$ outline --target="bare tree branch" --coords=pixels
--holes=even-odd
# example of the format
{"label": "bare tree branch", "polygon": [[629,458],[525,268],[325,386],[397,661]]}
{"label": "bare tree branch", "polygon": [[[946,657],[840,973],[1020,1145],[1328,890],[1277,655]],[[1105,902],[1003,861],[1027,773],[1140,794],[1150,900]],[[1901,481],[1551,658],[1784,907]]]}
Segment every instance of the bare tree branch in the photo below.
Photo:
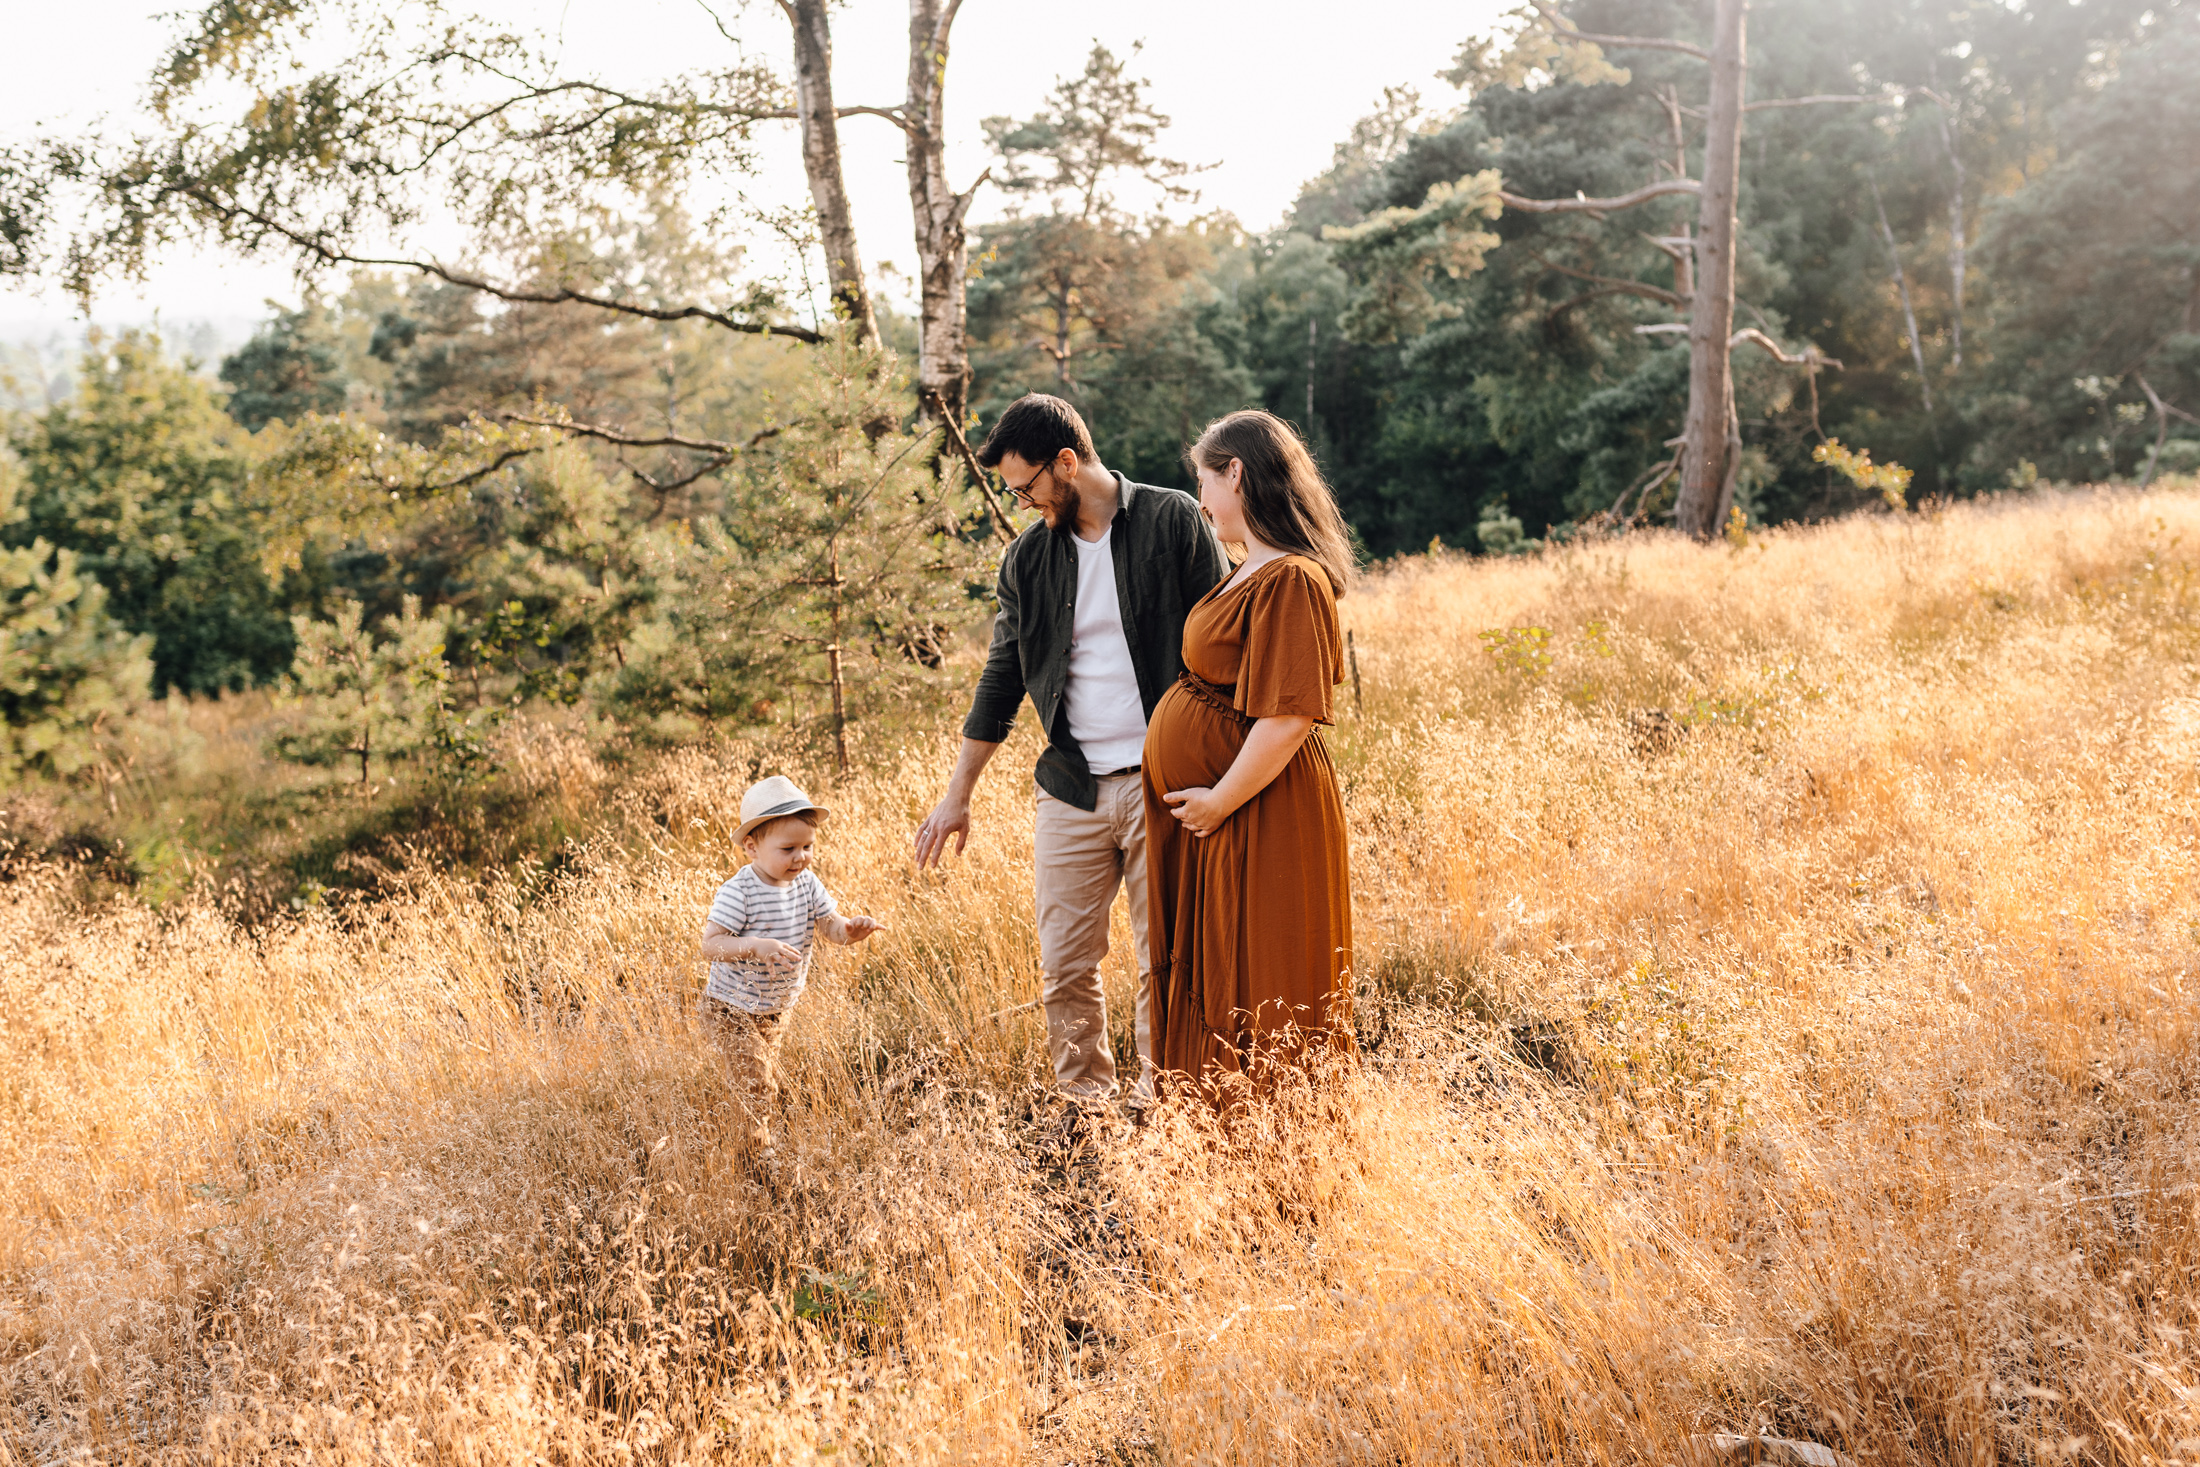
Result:
{"label": "bare tree branch", "polygon": [[440,52],[435,59],[459,61],[518,88],[517,92],[449,125],[451,136],[436,147],[445,147],[468,131],[516,107],[570,93],[581,93],[607,99],[608,103],[577,124],[568,121],[548,130],[530,130],[529,136],[544,136],[582,132],[596,120],[621,108],[676,117],[704,116],[747,121],[795,119],[796,111],[788,108],[762,108],[689,100],[670,102],[633,94],[592,81],[532,82],[480,54],[456,47]]}
{"label": "bare tree branch", "polygon": [[[1640,515],[1649,497],[1679,470],[1681,455],[1677,454],[1648,470],[1625,488],[1608,513],[1623,524]],[[1634,514],[1623,516],[1621,512],[1630,496],[1635,496],[1639,488],[1640,493]]]}
{"label": "bare tree branch", "polygon": [[1923,405],[1929,417],[1933,414],[1932,394],[1914,309],[1896,240],[1887,216],[1874,171],[1867,170],[1867,177],[1873,197],[1882,239],[1886,249],[1903,314],[1910,351],[1918,374]]}
{"label": "bare tree branch", "polygon": [[2156,411],[2166,416],[2172,416],[2187,422],[2200,424],[2199,417],[2161,399],[2142,373],[2137,378],[2138,383]]}
{"label": "bare tree branch", "polygon": [[1829,104],[1898,105],[1906,99],[1902,93],[1876,95],[1816,94],[1790,98],[1767,99],[1744,104],[1741,110],[1746,113],[1755,111]]}
{"label": "bare tree branch", "polygon": [[2136,373],[2136,380],[2156,413],[2158,420],[2158,431],[2139,487],[2143,491],[2151,486],[2167,436],[2169,420],[2172,415],[2188,422],[2200,423],[2194,415],[2164,401],[2142,373]]}
{"label": "bare tree branch", "polygon": [[1687,179],[1670,179],[1651,183],[1624,195],[1592,199],[1579,194],[1573,199],[1547,200],[1529,199],[1500,190],[1499,197],[1506,207],[1530,213],[1586,212],[1596,214],[1633,207],[1659,197],[1681,194],[1694,195],[1700,192],[1700,183]]}
{"label": "bare tree branch", "polygon": [[1824,355],[1814,346],[1808,346],[1799,354],[1788,353],[1763,331],[1753,327],[1732,334],[1728,344],[1730,350],[1746,341],[1758,345],[1782,364],[1808,367],[1829,366],[1838,369],[1844,369],[1841,361]]}
{"label": "bare tree branch", "polygon": [[1581,296],[1561,307],[1560,312],[1597,295],[1612,294],[1628,294],[1654,300],[1678,309],[1688,305],[1687,298],[1670,290],[1636,281],[1599,275],[1556,263],[1539,254],[1530,254],[1538,264],[1553,272],[1603,287],[1600,291]]}
{"label": "bare tree branch", "polygon": [[750,437],[744,444],[721,440],[699,439],[673,434],[646,437],[629,434],[620,429],[550,417],[506,412],[497,415],[501,421],[539,427],[624,447],[671,447],[705,455],[703,462],[676,478],[660,479],[629,461],[623,453],[617,456],[620,465],[661,499],[731,465],[744,449],[752,449],[783,431],[779,426],[765,428]]}
{"label": "bare tree branch", "polygon": [[745,320],[697,306],[670,308],[652,307],[565,287],[550,292],[510,288],[461,274],[437,262],[412,259],[359,256],[287,225],[260,211],[225,202],[198,185],[178,190],[228,221],[244,220],[284,239],[325,264],[406,269],[513,304],[578,304],[663,323],[697,318],[736,332],[784,337],[814,345],[826,339],[821,333],[803,327]]}
{"label": "bare tree branch", "polygon": [[[700,452],[732,454],[741,451],[742,445],[730,441],[699,439],[672,434],[644,437],[631,435],[619,429],[575,422],[569,418],[552,418],[505,412],[497,415],[504,421],[552,429],[627,447],[676,447]],[[752,447],[781,430],[773,428],[764,430],[750,439],[747,446]]]}
{"label": "bare tree branch", "polygon": [[1608,35],[1581,31],[1542,3],[1534,3],[1533,8],[1564,38],[1603,46],[1670,51],[1709,61],[1711,53],[1692,44],[1665,38]]}
{"label": "bare tree branch", "polygon": [[[911,125],[903,109],[899,107],[860,106],[836,107],[835,117],[872,116],[885,119],[905,132],[911,131]],[[792,112],[770,115],[792,117]]]}
{"label": "bare tree branch", "polygon": [[621,456],[619,462],[635,478],[660,498],[686,487],[728,466],[733,460],[731,454],[707,460],[691,472],[674,479],[660,480],[634,465]]}
{"label": "bare tree branch", "polygon": [[538,447],[506,449],[488,465],[449,481],[406,486],[415,494],[433,495],[468,486],[493,474],[510,462],[540,451]]}
{"label": "bare tree branch", "polygon": [[[1756,328],[1746,328],[1729,337],[1729,350],[1746,342],[1755,343],[1783,364],[1811,367],[1831,367],[1845,370],[1841,361],[1825,355],[1815,346],[1806,347],[1802,353],[1789,353],[1782,348],[1765,332]],[[1641,325],[1632,328],[1635,335],[1685,334],[1691,329],[1689,323],[1669,322]]]}
{"label": "bare tree branch", "polygon": [[989,475],[979,463],[955,417],[948,411],[938,392],[927,392],[926,407],[936,415],[944,430],[949,446],[953,448],[984,495],[997,533],[1005,544],[1016,538],[1006,508],[1000,504]]}

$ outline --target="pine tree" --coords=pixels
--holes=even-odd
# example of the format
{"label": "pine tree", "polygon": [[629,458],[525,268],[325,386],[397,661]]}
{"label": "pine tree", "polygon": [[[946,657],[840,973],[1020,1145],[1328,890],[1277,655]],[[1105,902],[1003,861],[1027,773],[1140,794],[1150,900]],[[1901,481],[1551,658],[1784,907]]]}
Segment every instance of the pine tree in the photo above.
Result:
{"label": "pine tree", "polygon": [[948,628],[967,622],[990,577],[985,512],[973,488],[955,475],[935,479],[927,450],[938,434],[881,427],[897,421],[908,387],[877,351],[837,342],[818,349],[811,382],[729,486],[725,515],[647,538],[640,573],[656,587],[613,668],[600,669],[597,697],[620,720],[674,735],[699,723],[802,717],[829,739],[845,768],[848,723],[884,711],[931,679],[941,665]]}
{"label": "pine tree", "polygon": [[444,615],[422,615],[418,597],[406,597],[401,615],[384,618],[379,639],[363,623],[363,610],[356,601],[338,600],[333,621],[293,618],[299,648],[284,700],[303,714],[299,726],[277,736],[272,745],[277,756],[306,765],[340,765],[356,760],[362,786],[372,778],[377,760],[386,772],[397,764],[428,759],[440,764],[478,762],[482,754],[476,733],[480,721],[470,721],[454,710],[446,647],[449,632]]}
{"label": "pine tree", "polygon": [[129,334],[86,350],[78,395],[28,423],[13,437],[25,469],[21,511],[0,533],[0,542],[21,547],[37,541],[76,553],[78,568],[106,587],[108,612],[127,629],[152,636],[156,689],[206,693],[264,683],[279,676],[290,660],[292,635],[263,565],[249,482],[255,450],[247,434],[227,417],[209,386],[165,355],[157,337]]}
{"label": "pine tree", "polygon": [[[124,716],[146,696],[151,676],[150,637],[129,635],[108,613],[106,588],[81,572],[76,553],[38,541],[0,551],[0,784],[12,783],[27,773],[66,778],[100,761]],[[13,459],[0,450],[0,524],[15,518],[20,472]]]}

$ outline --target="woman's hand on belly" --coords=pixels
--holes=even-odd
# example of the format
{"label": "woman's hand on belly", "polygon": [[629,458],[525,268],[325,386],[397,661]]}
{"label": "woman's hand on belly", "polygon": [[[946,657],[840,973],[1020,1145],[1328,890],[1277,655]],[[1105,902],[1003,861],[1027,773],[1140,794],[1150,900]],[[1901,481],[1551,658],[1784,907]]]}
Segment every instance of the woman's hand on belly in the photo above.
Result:
{"label": "woman's hand on belly", "polygon": [[1179,822],[1196,837],[1204,838],[1221,825],[1231,814],[1266,788],[1289,763],[1312,730],[1314,719],[1302,716],[1273,716],[1256,720],[1230,768],[1214,787],[1192,787],[1167,792],[1162,796]]}
{"label": "woman's hand on belly", "polygon": [[1172,807],[1171,812],[1191,835],[1204,838],[1232,813],[1232,809],[1217,799],[1213,788],[1196,787],[1164,793],[1163,799]]}

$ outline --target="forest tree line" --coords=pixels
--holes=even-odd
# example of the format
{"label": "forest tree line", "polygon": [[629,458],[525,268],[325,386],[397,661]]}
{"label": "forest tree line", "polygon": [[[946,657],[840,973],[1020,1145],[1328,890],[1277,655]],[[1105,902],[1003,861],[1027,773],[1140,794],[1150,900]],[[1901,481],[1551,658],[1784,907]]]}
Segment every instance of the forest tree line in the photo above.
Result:
{"label": "forest tree line", "polygon": [[[1055,391],[1085,411],[1108,464],[1146,482],[1186,484],[1180,450],[1211,416],[1259,403],[1302,426],[1371,556],[1445,545],[1493,553],[1671,515],[1688,391],[1692,196],[1654,187],[1694,172],[1708,122],[1699,47],[1707,6],[1580,0],[1464,46],[1442,74],[1461,102],[1393,87],[1267,233],[1199,208],[1197,161],[1171,156],[1163,107],[1127,57],[1097,47],[1032,116],[986,122],[1002,217],[960,236],[967,203],[936,175],[939,79],[915,74],[904,106],[925,277],[910,317],[873,289],[834,196],[833,99],[797,5],[795,106],[751,76],[745,117],[800,116],[818,209],[806,225],[827,277],[823,309],[742,276],[741,231],[683,210],[680,169],[750,136],[625,137],[592,181],[626,188],[618,207],[537,179],[537,213],[477,221],[502,273],[361,262],[352,246],[275,214],[264,136],[207,156],[154,152],[105,172],[90,152],[0,153],[0,269],[58,268],[37,227],[48,196],[79,186],[114,205],[105,234],[68,248],[70,271],[120,270],[190,224],[234,244],[287,250],[340,284],[272,317],[209,377],[141,335],[93,344],[69,400],[10,421],[0,474],[10,767],[65,774],[96,758],[97,734],[142,694],[287,684],[304,711],[284,750],[367,778],[407,760],[465,771],[494,721],[535,700],[577,707],[605,726],[658,737],[801,715],[833,731],[922,685],[985,605],[1003,506],[961,467],[963,445],[1019,393]],[[1858,450],[1907,469],[1901,500],[2200,469],[2200,29],[2188,4],[1762,4],[1750,15],[1733,293],[1733,353],[1734,507],[1752,523],[1827,517],[1887,498],[1885,483],[1839,469]],[[227,52],[206,42],[155,82],[185,89]],[[293,139],[358,119],[335,104],[285,123]],[[1581,42],[1617,33],[1684,38],[1673,50]],[[357,190],[338,201],[361,218],[399,206]],[[281,6],[252,22],[280,41]],[[372,162],[400,174],[394,142]]]}

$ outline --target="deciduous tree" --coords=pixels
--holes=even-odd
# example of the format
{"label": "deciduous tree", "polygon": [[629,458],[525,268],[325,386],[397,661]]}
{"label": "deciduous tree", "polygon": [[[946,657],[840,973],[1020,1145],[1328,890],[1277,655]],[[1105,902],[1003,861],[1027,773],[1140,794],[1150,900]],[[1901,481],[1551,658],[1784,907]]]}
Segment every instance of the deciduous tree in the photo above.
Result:
{"label": "deciduous tree", "polygon": [[[639,90],[569,66],[554,45],[476,18],[454,19],[434,0],[379,7],[352,0],[216,0],[189,23],[151,80],[158,129],[112,146],[82,140],[0,160],[0,268],[21,271],[58,248],[68,282],[85,296],[104,278],[139,273],[158,252],[188,238],[291,259],[304,273],[331,267],[401,269],[514,306],[581,305],[639,321],[693,322],[815,343],[821,332],[790,320],[787,300],[766,285],[666,291],[646,280],[527,270],[530,249],[601,207],[747,176],[755,167],[760,123],[796,121],[833,305],[860,344],[878,334],[839,157],[838,123],[857,114],[883,119],[904,132],[923,299],[917,384],[924,408],[960,418],[969,368],[963,342],[964,218],[976,186],[955,192],[944,171],[944,71],[959,0],[911,0],[907,97],[897,105],[839,105],[833,93],[829,0],[779,0],[793,40],[793,88],[749,57],[725,19],[712,13],[733,52],[733,65],[689,71]],[[60,246],[47,239],[56,185],[92,194],[89,223]],[[455,261],[419,247],[420,225],[435,210],[454,210],[470,244]],[[333,34],[351,38],[347,54],[331,63],[319,43]]]}

